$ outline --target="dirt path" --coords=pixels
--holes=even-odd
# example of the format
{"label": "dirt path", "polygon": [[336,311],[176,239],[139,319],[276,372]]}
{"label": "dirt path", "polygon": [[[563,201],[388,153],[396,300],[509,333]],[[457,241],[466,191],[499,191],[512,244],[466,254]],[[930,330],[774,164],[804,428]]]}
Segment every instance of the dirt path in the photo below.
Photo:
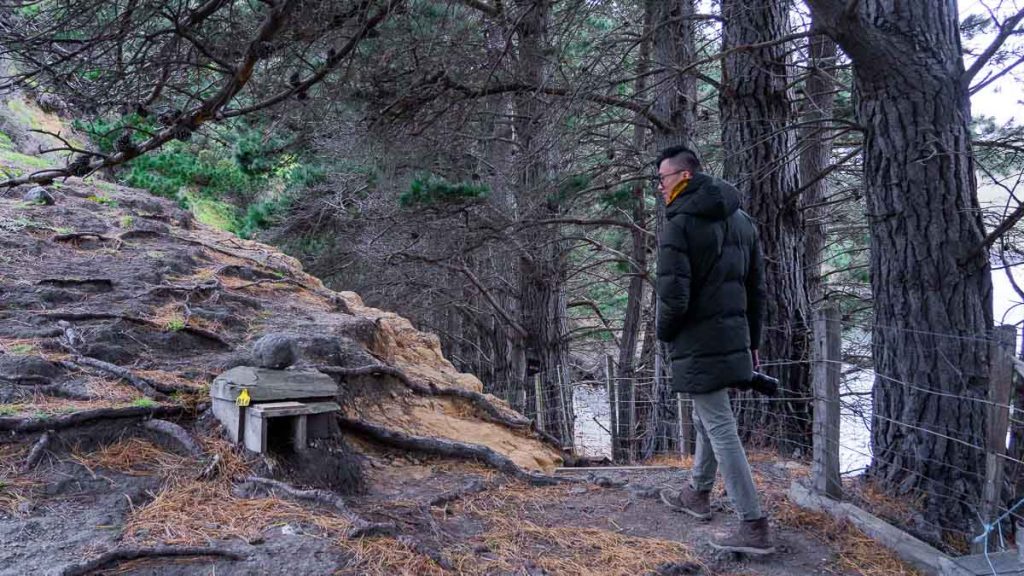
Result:
{"label": "dirt path", "polygon": [[[684,469],[566,474],[586,481],[541,488],[528,487],[480,466],[446,461],[422,461],[391,453],[369,458],[367,492],[347,500],[364,517],[397,525],[400,536],[349,540],[332,529],[324,508],[269,498],[259,501],[233,499],[229,492],[203,482],[183,484],[174,478],[191,471],[195,463],[156,448],[131,462],[114,462],[109,447],[58,456],[29,477],[32,484],[0,514],[0,574],[54,574],[112,548],[191,545],[212,546],[242,555],[242,560],[211,558],[159,558],[111,564],[104,573],[131,574],[526,574],[684,574],[768,576],[830,574],[900,574],[853,568],[843,561],[843,531],[828,535],[823,526],[795,513],[780,493],[792,478],[806,472],[801,466],[763,462],[755,464],[759,486],[764,490],[781,552],[758,560],[715,552],[706,544],[713,535],[733,529],[737,520],[718,493],[714,521],[700,522],[665,508],[657,498],[657,490],[685,482],[688,473]],[[440,505],[429,505],[438,495],[472,485],[486,485],[490,488]],[[259,502],[259,513],[253,514],[252,502]]]}

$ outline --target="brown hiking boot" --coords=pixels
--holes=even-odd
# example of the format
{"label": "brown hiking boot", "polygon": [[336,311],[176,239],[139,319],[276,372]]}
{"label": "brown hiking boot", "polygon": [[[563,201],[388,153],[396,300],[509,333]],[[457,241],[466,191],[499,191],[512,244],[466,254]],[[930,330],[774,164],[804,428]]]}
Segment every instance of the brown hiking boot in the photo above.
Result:
{"label": "brown hiking boot", "polygon": [[710,546],[718,550],[736,552],[754,555],[767,555],[775,552],[775,548],[772,542],[767,517],[756,520],[742,521],[736,532],[728,537],[713,539]]}
{"label": "brown hiking boot", "polygon": [[674,510],[684,512],[692,516],[701,520],[710,520],[712,516],[710,504],[710,491],[697,491],[687,484],[678,492],[666,489],[661,490],[659,494],[662,501],[667,505]]}

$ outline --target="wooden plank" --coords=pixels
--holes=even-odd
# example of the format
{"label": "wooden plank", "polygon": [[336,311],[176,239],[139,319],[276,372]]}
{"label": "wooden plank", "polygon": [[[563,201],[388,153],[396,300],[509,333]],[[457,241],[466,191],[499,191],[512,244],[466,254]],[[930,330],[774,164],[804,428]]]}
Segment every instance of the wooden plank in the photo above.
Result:
{"label": "wooden plank", "polygon": [[837,500],[842,498],[839,456],[840,409],[839,398],[839,386],[841,374],[841,328],[839,310],[835,307],[829,307],[818,311],[815,323],[815,358],[812,374],[814,395],[813,446],[812,480],[815,491]]}
{"label": "wooden plank", "polygon": [[943,559],[949,560],[947,556],[933,547],[893,526],[864,510],[847,502],[839,502],[814,492],[798,480],[791,484],[789,495],[790,500],[803,508],[824,512],[839,520],[846,520],[883,546],[891,550],[899,557],[925,574],[937,576],[941,574],[941,563]]}
{"label": "wooden plank", "polygon": [[956,558],[950,558],[941,564],[939,573],[943,576],[1017,576],[1024,574],[1024,566],[1021,562],[1016,552],[989,553],[987,558],[982,554]]}
{"label": "wooden plank", "polygon": [[250,411],[257,417],[262,418],[271,418],[324,413],[340,410],[340,406],[334,402],[314,402],[310,403],[292,402],[280,402],[276,403],[255,404],[250,407]]}
{"label": "wooden plank", "polygon": [[614,471],[648,471],[671,470],[680,470],[680,468],[656,465],[654,466],[641,466],[604,466],[590,467],[561,467],[555,468],[555,473],[566,472],[582,472],[605,471],[613,472]]}
{"label": "wooden plank", "polygon": [[338,386],[330,376],[314,370],[276,370],[239,366],[225,372],[217,377],[211,387],[211,397],[233,402],[243,389],[247,389],[252,402],[334,397],[338,391]]}
{"label": "wooden plank", "polygon": [[296,451],[301,451],[306,449],[308,445],[307,422],[307,415],[301,414],[294,417],[293,428],[293,446]]}

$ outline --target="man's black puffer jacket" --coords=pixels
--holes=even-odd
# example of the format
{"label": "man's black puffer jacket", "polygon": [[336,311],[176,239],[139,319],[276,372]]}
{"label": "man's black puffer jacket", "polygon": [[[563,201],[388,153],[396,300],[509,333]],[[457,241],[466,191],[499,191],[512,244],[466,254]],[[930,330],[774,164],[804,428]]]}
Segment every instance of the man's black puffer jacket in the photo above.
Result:
{"label": "man's black puffer jacket", "polygon": [[661,235],[658,258],[657,287],[658,302],[657,338],[667,343],[672,363],[673,391],[689,393],[709,393],[750,379],[752,375],[752,359],[750,350],[759,348],[764,294],[763,266],[755,227],[750,217],[739,208],[740,196],[735,187],[723,180],[697,172],[682,192],[666,209],[666,223]]}

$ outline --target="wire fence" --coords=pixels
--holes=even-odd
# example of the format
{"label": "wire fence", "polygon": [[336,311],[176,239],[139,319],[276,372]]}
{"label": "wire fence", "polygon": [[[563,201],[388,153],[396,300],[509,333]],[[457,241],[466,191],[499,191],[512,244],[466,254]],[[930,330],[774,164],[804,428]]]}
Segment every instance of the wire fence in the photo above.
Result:
{"label": "wire fence", "polygon": [[[997,551],[1008,547],[1017,522],[1024,521],[1022,506],[1013,506],[1024,494],[1024,364],[1014,354],[1017,338],[1013,327],[1000,327],[988,334],[949,334],[838,321],[817,323],[814,332],[830,331],[834,344],[830,352],[823,334],[814,335],[820,341],[810,358],[764,361],[762,369],[772,375],[803,373],[807,380],[796,388],[783,378],[776,396],[767,397],[751,392],[732,391],[731,397],[741,436],[748,447],[764,447],[779,451],[781,457],[801,460],[811,465],[813,479],[825,493],[839,494],[941,549],[954,553]],[[506,400],[581,459],[622,463],[642,462],[660,456],[690,456],[694,450],[695,432],[691,400],[672,392],[670,375],[647,368],[626,373],[609,357],[599,372],[570,377],[567,370],[531,375],[526,383],[489,383],[488,391]],[[923,378],[901,378],[881,371],[872,355],[871,334],[896,330],[940,359],[959,350],[951,343],[968,342],[990,351],[989,390],[970,385],[975,374],[961,373],[965,386],[950,389]],[[951,523],[949,517],[958,509],[972,516],[970,523]],[[907,411],[877,404],[909,397]],[[1001,537],[978,539],[989,532]]]}

